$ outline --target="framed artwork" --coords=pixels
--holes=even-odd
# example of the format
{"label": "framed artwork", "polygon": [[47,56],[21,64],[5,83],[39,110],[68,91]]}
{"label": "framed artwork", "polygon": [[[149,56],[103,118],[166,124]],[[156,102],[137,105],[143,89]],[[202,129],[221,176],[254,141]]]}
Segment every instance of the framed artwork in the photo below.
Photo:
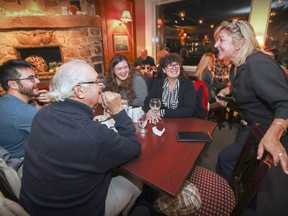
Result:
{"label": "framed artwork", "polygon": [[126,34],[117,33],[113,34],[114,51],[116,53],[129,52],[129,50],[128,35]]}

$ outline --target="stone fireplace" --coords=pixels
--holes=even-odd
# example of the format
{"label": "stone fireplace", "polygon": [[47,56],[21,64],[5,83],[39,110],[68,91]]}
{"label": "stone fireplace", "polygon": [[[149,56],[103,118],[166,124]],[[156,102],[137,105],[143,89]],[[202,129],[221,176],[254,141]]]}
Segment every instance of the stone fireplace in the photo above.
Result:
{"label": "stone fireplace", "polygon": [[47,46],[41,47],[43,46],[39,47],[29,47],[25,48],[21,47],[22,48],[16,48],[17,54],[21,59],[25,59],[30,57],[33,56],[38,56],[42,57],[45,61],[50,70],[52,66],[50,65],[56,65],[63,62],[61,47],[57,46]]}
{"label": "stone fireplace", "polygon": [[[101,20],[99,16],[95,15],[90,15],[87,10],[81,14],[75,15],[64,15],[58,14],[48,15],[44,14],[38,15],[31,15],[19,16],[18,14],[15,16],[7,16],[0,13],[0,64],[10,59],[17,58],[22,58],[18,49],[41,48],[59,47],[61,59],[62,59],[63,63],[75,58],[82,59],[86,61],[99,72],[104,72],[103,63],[102,38],[101,31]],[[52,6],[55,7],[54,2],[59,3],[56,8],[59,8],[64,1],[48,1],[44,1],[46,9],[53,2]],[[18,1],[15,1],[15,7],[21,7],[25,1],[19,1],[21,4],[17,4]],[[11,8],[12,3],[11,2],[10,6],[6,8]],[[28,11],[24,7],[23,10]]]}

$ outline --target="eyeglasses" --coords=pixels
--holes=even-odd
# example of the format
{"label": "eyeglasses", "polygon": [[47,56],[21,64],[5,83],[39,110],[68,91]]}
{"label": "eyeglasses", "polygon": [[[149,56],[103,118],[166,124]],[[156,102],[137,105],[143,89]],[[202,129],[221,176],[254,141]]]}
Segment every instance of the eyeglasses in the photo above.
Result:
{"label": "eyeglasses", "polygon": [[98,79],[94,81],[80,82],[78,83],[80,84],[97,84],[102,83],[105,81],[102,79]]}
{"label": "eyeglasses", "polygon": [[167,65],[166,67],[169,69],[176,68],[180,68],[180,64],[177,63],[175,64],[172,65],[172,64]]}
{"label": "eyeglasses", "polygon": [[30,80],[32,82],[36,82],[36,79],[39,80],[39,76],[37,75],[31,75],[25,78],[10,79],[11,81],[24,80]]}

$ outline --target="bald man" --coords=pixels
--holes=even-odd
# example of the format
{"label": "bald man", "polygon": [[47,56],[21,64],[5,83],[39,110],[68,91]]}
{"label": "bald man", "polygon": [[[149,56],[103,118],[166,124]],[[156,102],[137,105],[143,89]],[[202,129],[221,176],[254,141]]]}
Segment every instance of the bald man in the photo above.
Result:
{"label": "bald man", "polygon": [[146,65],[152,69],[156,69],[155,61],[154,61],[153,57],[149,56],[148,57],[148,53],[147,49],[142,49],[140,52],[140,56],[135,60],[134,67],[138,70],[144,69]]}

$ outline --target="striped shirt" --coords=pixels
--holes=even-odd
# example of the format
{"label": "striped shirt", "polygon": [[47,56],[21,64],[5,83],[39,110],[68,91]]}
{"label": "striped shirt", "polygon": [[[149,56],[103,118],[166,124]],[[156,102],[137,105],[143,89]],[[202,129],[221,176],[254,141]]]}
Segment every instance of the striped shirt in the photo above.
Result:
{"label": "striped shirt", "polygon": [[[162,101],[163,105],[169,109],[175,109],[178,107],[178,103],[179,87],[179,80],[177,80],[175,88],[171,91],[170,91],[169,87],[169,83],[167,78],[166,78],[163,85]],[[163,117],[165,113],[165,110],[163,109],[161,109],[160,112],[161,117]]]}

